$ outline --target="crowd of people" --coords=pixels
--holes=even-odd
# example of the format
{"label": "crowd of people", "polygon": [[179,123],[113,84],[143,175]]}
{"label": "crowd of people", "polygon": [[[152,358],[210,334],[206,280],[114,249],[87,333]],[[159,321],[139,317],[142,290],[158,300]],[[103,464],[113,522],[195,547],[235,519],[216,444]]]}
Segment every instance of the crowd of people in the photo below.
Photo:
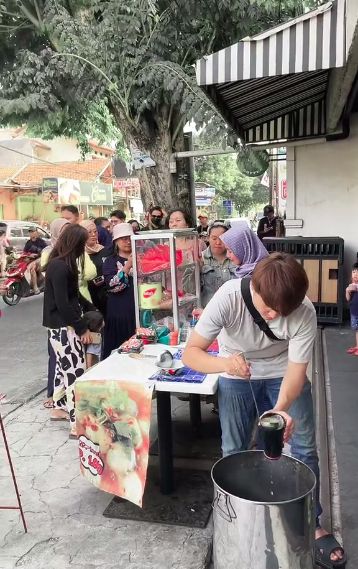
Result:
{"label": "crowd of people", "polygon": [[[307,297],[308,281],[304,269],[292,256],[281,253],[268,254],[262,240],[262,232],[267,235],[272,231],[273,219],[270,211],[266,211],[268,221],[260,224],[257,235],[243,221],[231,225],[222,220],[209,221],[206,215],[199,216],[198,233],[203,236],[199,259],[202,308],[199,321],[187,344],[182,362],[201,373],[219,373],[218,396],[223,456],[247,449],[256,413],[251,391],[253,387],[261,413],[272,408],[284,417],[286,422],[285,438],[290,440],[292,455],[310,466],[315,473],[319,484],[319,467],[316,447],[311,387],[306,374],[316,333],[316,315],[314,307]],[[117,209],[107,217],[81,221],[76,206],[62,206],[60,218],[51,222],[51,245],[42,247],[35,234],[31,236],[29,247],[41,247],[41,268],[45,273],[43,324],[48,330],[49,367],[48,378],[48,400],[44,403],[50,409],[52,421],[70,421],[70,438],[76,438],[74,383],[91,364],[107,356],[135,333],[135,315],[131,237],[139,231],[194,228],[194,223],[189,214],[180,208],[166,214],[160,206],[153,206],[148,213],[148,223],[144,228],[134,219],[127,222],[125,214]],[[339,563],[345,556],[343,549],[320,525],[321,508],[317,491],[316,514],[317,557]],[[358,265],[354,265],[351,282],[345,294],[352,307],[352,328],[357,332]],[[183,277],[183,289],[191,293],[196,282],[192,270],[186,270]],[[220,334],[220,353],[216,358],[206,351]],[[350,353],[358,356],[358,335]],[[253,379],[250,387],[247,378]]]}

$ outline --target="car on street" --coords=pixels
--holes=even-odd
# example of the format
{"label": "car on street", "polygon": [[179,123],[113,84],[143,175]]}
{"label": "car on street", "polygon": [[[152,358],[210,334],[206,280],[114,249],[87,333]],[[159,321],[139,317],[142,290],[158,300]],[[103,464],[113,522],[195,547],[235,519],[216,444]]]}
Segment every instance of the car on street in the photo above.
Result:
{"label": "car on street", "polygon": [[34,222],[29,221],[9,220],[0,220],[0,229],[5,229],[5,235],[9,242],[10,246],[14,248],[15,251],[22,251],[25,245],[29,238],[29,230],[35,228],[36,228],[38,232],[40,237],[46,241],[49,246],[50,242],[50,235],[48,231],[44,230],[41,226]]}

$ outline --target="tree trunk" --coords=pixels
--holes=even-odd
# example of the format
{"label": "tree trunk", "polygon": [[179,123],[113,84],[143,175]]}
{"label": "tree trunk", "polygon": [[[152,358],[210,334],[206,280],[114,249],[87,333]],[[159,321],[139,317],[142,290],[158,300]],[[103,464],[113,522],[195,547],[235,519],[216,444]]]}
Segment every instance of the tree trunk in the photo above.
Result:
{"label": "tree trunk", "polygon": [[176,162],[177,174],[170,174],[170,159],[173,152],[185,149],[184,135],[181,129],[176,139],[174,146],[172,142],[172,131],[175,126],[174,119],[169,127],[166,115],[168,110],[164,108],[155,115],[151,112],[142,123],[135,127],[122,117],[116,108],[112,106],[111,110],[128,146],[135,146],[141,151],[148,154],[155,162],[155,166],[138,170],[136,172],[140,180],[142,201],[146,212],[151,205],[157,205],[168,211],[177,207],[184,208],[190,212],[190,200],[188,166],[186,160],[180,160]]}

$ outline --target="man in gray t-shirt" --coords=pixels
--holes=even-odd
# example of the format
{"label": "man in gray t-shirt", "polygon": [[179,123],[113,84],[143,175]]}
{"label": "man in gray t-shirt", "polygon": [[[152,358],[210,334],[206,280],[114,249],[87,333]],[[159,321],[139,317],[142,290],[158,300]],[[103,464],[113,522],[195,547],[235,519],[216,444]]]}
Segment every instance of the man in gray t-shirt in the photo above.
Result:
{"label": "man in gray t-shirt", "polygon": [[[316,446],[311,386],[306,376],[307,366],[310,361],[317,328],[315,308],[306,296],[308,280],[304,269],[292,256],[280,253],[274,253],[258,263],[253,273],[250,290],[253,305],[267,324],[276,339],[269,337],[255,322],[243,299],[241,292],[241,278],[224,284],[213,297],[205,309],[189,340],[183,355],[183,363],[200,372],[220,374],[218,390],[219,411],[222,434],[222,450],[224,456],[248,449],[256,412],[249,379],[262,412],[267,401],[274,411],[283,415],[286,421],[285,440],[290,442],[292,455],[306,464],[315,472],[319,490],[319,470]],[[316,515],[317,519],[316,539],[322,538],[328,533],[319,526],[319,517],[322,512],[317,491]],[[217,358],[207,354],[207,348],[218,337],[220,350]],[[331,561],[342,559],[343,552],[338,544],[331,551]]]}

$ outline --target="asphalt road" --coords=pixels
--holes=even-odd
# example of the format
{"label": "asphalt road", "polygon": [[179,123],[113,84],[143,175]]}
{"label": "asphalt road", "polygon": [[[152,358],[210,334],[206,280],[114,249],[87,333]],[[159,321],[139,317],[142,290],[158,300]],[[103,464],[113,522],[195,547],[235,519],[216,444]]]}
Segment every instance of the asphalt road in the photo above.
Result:
{"label": "asphalt road", "polygon": [[5,394],[6,400],[11,401],[15,405],[29,399],[46,386],[47,374],[47,339],[46,330],[41,326],[42,314],[43,295],[22,299],[18,305],[13,307],[6,306],[0,296],[0,308],[1,312],[0,323],[0,393]]}

